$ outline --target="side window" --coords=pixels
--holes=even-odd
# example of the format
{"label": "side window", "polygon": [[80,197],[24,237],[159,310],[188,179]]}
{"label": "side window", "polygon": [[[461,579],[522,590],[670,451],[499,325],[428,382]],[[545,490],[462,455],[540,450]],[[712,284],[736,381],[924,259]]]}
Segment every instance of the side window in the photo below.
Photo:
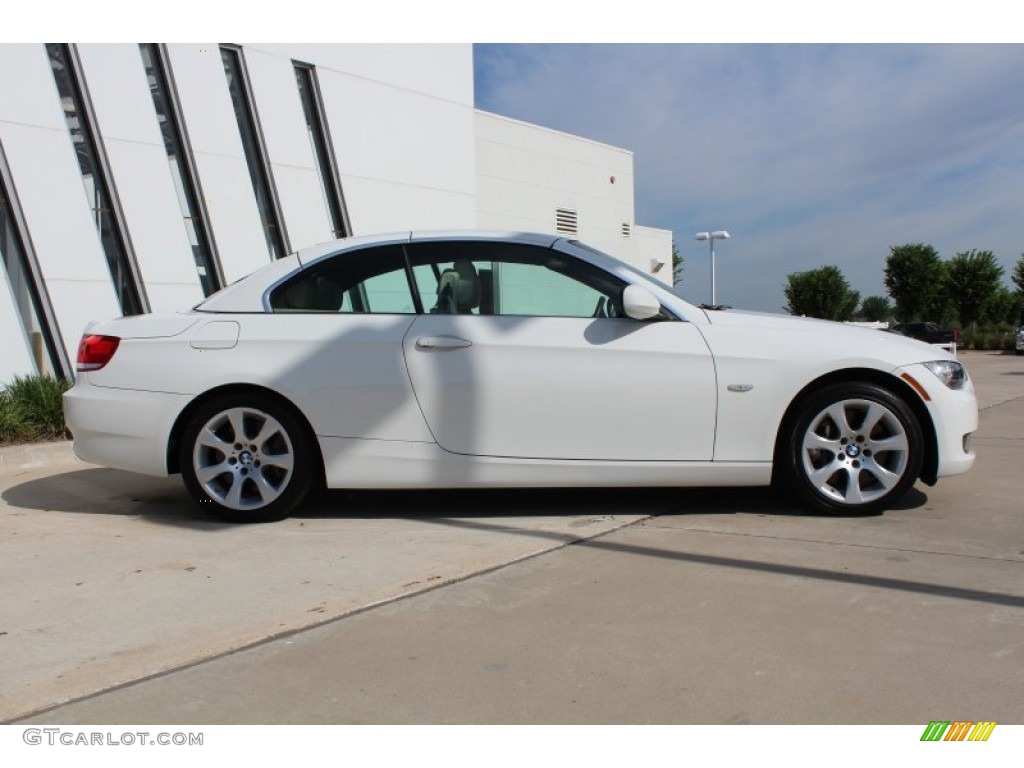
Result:
{"label": "side window", "polygon": [[425,243],[413,245],[411,256],[415,284],[425,311],[433,313],[557,317],[621,317],[621,296],[624,285],[622,281],[586,263],[559,252],[533,246],[501,243],[460,241],[448,243]]}
{"label": "side window", "polygon": [[405,268],[405,259],[401,245],[393,245],[340,254],[326,259],[302,271],[290,280],[274,289],[269,299],[272,312],[298,312],[400,314],[415,314],[416,311]]}
{"label": "side window", "polygon": [[501,314],[512,315],[574,317],[607,316],[602,310],[607,306],[609,300],[616,301],[621,288],[609,294],[577,280],[562,272],[544,266],[514,263],[498,263],[497,273],[500,286],[500,304]]}

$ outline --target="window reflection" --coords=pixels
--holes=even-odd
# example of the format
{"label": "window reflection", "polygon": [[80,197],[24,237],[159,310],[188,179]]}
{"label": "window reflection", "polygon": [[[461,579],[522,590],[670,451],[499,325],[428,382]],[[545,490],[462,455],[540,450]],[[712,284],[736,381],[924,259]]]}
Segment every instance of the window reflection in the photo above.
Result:
{"label": "window reflection", "polygon": [[317,81],[315,69],[310,65],[295,63],[295,73],[311,148],[316,161],[321,190],[331,221],[334,238],[343,238],[350,234],[343,199],[338,184],[336,167]]}
{"label": "window reflection", "polygon": [[240,52],[234,48],[222,47],[221,52],[223,65],[248,167],[268,249],[273,259],[282,258],[288,254],[285,235],[278,214],[267,163],[263,156],[255,117],[252,110]]}
{"label": "window reflection", "polygon": [[73,69],[69,46],[62,44],[47,44],[46,48],[62,105],[65,119],[75,151],[87,197],[111,274],[115,290],[124,315],[141,314],[144,310],[139,290],[135,280],[128,251],[113,210],[109,188],[98,162],[98,153],[93,133],[85,118],[84,100]]}
{"label": "window reflection", "polygon": [[172,101],[173,96],[164,58],[158,45],[150,43],[139,46],[167,156],[176,193],[200,282],[205,295],[209,296],[222,286],[213,251],[212,242],[208,232],[194,174],[185,153],[186,142],[178,112]]}
{"label": "window reflection", "polygon": [[57,377],[66,375],[57,341],[58,336],[47,322],[43,307],[44,295],[35,281],[30,265],[28,253],[18,229],[14,211],[15,202],[12,192],[7,189],[7,175],[2,150],[0,150],[0,260],[5,270],[14,305],[34,361],[37,373]]}

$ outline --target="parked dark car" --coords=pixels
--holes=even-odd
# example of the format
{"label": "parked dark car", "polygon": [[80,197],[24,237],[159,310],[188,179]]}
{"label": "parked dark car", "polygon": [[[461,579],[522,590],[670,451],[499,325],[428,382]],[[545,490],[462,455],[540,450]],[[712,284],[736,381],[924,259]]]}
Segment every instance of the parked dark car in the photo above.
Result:
{"label": "parked dark car", "polygon": [[891,330],[902,335],[923,341],[927,343],[946,346],[955,345],[959,348],[962,344],[958,330],[945,329],[933,322],[914,322],[894,325]]}

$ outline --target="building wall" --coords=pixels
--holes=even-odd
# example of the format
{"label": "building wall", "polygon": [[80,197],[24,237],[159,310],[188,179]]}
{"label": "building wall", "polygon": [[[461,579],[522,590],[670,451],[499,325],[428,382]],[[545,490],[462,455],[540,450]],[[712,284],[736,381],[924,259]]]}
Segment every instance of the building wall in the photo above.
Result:
{"label": "building wall", "polygon": [[[634,211],[634,170],[633,153],[624,149],[478,110],[476,114],[477,216],[479,227],[489,229],[560,233],[556,223],[556,210],[565,209],[576,212],[577,234],[571,236],[621,259],[671,284],[671,231],[636,227]],[[669,263],[654,274],[651,260]]]}
{"label": "building wall", "polygon": [[638,225],[633,228],[634,248],[639,262],[637,266],[669,285],[673,284],[672,250],[673,240],[673,234],[671,230],[648,227]]}
{"label": "building wall", "polygon": [[[0,78],[0,136],[14,182],[15,190],[28,226],[41,273],[51,300],[64,344],[72,360],[81,331],[89,320],[121,314],[90,211],[45,49],[42,45],[0,45],[0,72],[18,74]],[[22,328],[5,326],[0,337],[0,361],[14,358],[13,350],[24,344]],[[5,383],[12,374],[33,372],[24,369],[0,371]],[[9,301],[8,293],[0,293],[0,304]]]}
{"label": "building wall", "polygon": [[[419,229],[489,229],[555,232],[555,208],[577,211],[580,239],[651,272],[651,258],[669,259],[671,233],[634,226],[633,157],[629,151],[474,110],[472,45],[266,45],[240,45],[290,251],[333,238],[332,228],[296,82],[294,62],[314,65],[352,235]],[[0,78],[0,143],[52,316],[56,338],[72,364],[86,323],[121,313],[44,44],[0,45],[0,71],[18,75]],[[73,46],[94,116],[94,131],[105,157],[149,310],[172,310],[196,304],[204,296],[138,44],[85,44]],[[220,269],[228,284],[270,261],[270,256],[218,44],[170,44],[164,48]],[[38,368],[6,275],[0,283],[0,384]],[[670,265],[657,276],[670,280]]]}
{"label": "building wall", "polygon": [[[296,83],[293,60],[315,65],[349,219],[354,234],[426,228],[472,228],[476,223],[472,49],[470,45],[277,45],[241,46],[291,251],[333,237]],[[0,71],[18,75],[0,78],[0,138],[64,347],[72,360],[86,322],[121,314],[94,222],[44,45],[0,45]],[[203,298],[138,45],[85,44],[76,46],[96,125],[151,310],[179,309]],[[168,59],[224,279],[231,283],[270,259],[217,43],[167,45]],[[35,368],[25,359],[27,345],[5,280],[0,293],[0,382]]]}

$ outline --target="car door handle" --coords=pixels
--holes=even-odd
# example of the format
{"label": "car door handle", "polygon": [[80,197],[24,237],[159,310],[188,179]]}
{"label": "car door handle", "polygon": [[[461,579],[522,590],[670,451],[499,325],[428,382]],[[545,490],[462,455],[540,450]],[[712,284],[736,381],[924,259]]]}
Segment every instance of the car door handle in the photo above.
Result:
{"label": "car door handle", "polygon": [[456,337],[448,336],[440,336],[438,337],[421,337],[417,339],[415,345],[417,349],[424,350],[437,350],[454,349],[468,347],[472,345],[470,341]]}

